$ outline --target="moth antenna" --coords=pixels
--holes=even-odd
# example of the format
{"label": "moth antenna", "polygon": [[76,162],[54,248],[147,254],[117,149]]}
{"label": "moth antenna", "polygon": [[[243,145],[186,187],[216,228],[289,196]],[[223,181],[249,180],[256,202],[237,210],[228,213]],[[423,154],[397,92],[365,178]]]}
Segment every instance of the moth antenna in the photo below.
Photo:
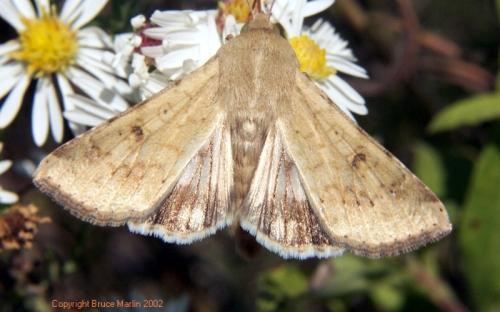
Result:
{"label": "moth antenna", "polygon": [[270,19],[273,11],[274,5],[276,2],[276,0],[272,0],[274,1],[271,1],[271,5],[269,7],[269,17]]}
{"label": "moth antenna", "polygon": [[272,0],[270,5],[269,8],[267,15],[268,19],[270,20],[270,19],[272,15],[272,10],[276,2],[276,0]]}
{"label": "moth antenna", "polygon": [[251,12],[251,16],[254,17],[259,13],[262,13],[262,5],[261,1],[263,0],[254,0],[253,4],[252,5]]}

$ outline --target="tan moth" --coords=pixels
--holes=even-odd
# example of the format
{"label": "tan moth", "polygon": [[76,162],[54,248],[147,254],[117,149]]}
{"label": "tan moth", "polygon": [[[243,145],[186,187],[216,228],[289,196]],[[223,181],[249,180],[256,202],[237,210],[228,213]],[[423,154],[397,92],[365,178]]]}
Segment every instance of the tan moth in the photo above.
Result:
{"label": "tan moth", "polygon": [[62,145],[43,160],[35,174],[34,181],[37,186],[76,216],[97,225],[118,226],[127,224],[133,232],[158,236],[167,242],[188,243],[205,237],[231,224],[238,224],[264,246],[286,258],[326,257],[340,255],[345,250],[369,257],[398,255],[445,236],[452,230],[443,203],[400,162],[355,124],[300,70],[296,56],[288,41],[280,36],[265,14],[256,9],[241,35],[232,39],[205,65],[174,85],[109,121]]}

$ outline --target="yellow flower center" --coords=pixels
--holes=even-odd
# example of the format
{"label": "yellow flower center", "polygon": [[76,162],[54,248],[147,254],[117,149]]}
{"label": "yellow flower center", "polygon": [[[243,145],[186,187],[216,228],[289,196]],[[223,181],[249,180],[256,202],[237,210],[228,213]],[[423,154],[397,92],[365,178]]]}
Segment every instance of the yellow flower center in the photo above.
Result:
{"label": "yellow flower center", "polygon": [[47,75],[57,72],[63,71],[75,61],[75,57],[78,49],[78,44],[76,34],[68,25],[60,21],[54,12],[48,13],[43,12],[41,17],[34,19],[21,18],[26,28],[20,33],[19,38],[21,45],[21,49],[12,53],[11,57],[19,61],[26,63],[28,67],[28,72],[30,75],[34,74],[38,76]]}
{"label": "yellow flower center", "polygon": [[303,35],[291,38],[289,41],[295,52],[300,64],[300,70],[314,79],[322,79],[336,73],[335,69],[328,66],[326,60],[326,51],[318,46],[318,44],[306,35]]}
{"label": "yellow flower center", "polygon": [[247,0],[226,0],[228,1],[219,2],[219,8],[225,16],[228,15],[233,15],[237,22],[243,23],[248,21],[250,14],[250,8]]}

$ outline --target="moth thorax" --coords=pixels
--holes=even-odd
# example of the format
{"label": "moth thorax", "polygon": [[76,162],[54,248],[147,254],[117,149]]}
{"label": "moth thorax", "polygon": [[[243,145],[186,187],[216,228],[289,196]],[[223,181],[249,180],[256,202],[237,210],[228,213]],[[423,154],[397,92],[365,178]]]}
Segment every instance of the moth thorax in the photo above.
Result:
{"label": "moth thorax", "polygon": [[254,139],[257,133],[257,125],[255,122],[248,120],[247,120],[243,122],[242,127],[242,133],[244,138],[248,140],[250,140]]}

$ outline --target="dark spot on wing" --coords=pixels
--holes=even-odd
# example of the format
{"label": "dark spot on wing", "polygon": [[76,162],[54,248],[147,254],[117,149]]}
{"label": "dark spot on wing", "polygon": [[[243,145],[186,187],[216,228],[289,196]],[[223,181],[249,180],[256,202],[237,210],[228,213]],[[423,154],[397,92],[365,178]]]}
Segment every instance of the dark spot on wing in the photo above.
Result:
{"label": "dark spot on wing", "polygon": [[91,143],[85,153],[86,158],[92,161],[94,160],[98,160],[101,157],[102,153],[100,148],[92,143]]}
{"label": "dark spot on wing", "polygon": [[134,135],[137,141],[141,140],[143,138],[144,134],[142,128],[139,126],[133,126],[132,128],[132,132]]}
{"label": "dark spot on wing", "polygon": [[353,158],[352,162],[351,163],[352,167],[357,169],[359,166],[360,162],[362,162],[366,161],[366,155],[362,153],[357,153]]}

